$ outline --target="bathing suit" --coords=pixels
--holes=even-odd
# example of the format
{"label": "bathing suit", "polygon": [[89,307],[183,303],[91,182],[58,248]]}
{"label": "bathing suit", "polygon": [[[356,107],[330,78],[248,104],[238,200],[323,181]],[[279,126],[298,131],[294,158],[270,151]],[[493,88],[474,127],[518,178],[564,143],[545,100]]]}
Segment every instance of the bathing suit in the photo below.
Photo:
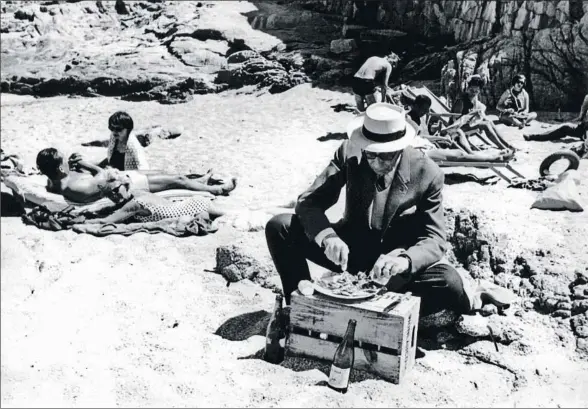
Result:
{"label": "bathing suit", "polygon": [[367,79],[356,77],[354,77],[352,81],[352,89],[354,93],[360,96],[364,96],[369,95],[375,93],[377,84],[376,86],[375,81],[371,79]]}
{"label": "bathing suit", "polygon": [[181,216],[194,216],[200,213],[208,211],[211,203],[210,199],[199,197],[191,197],[178,202],[172,202],[164,204],[153,204],[142,201],[140,197],[132,199],[137,203],[152,213],[148,216],[142,216],[136,215],[135,218],[142,222],[153,222],[171,218],[177,218]]}

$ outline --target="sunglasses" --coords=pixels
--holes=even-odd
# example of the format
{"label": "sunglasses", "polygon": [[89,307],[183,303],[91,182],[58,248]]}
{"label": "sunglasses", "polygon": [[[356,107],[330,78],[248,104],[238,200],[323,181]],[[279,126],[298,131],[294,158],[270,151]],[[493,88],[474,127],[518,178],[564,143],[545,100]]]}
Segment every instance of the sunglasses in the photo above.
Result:
{"label": "sunglasses", "polygon": [[109,193],[112,194],[119,194],[120,188],[124,185],[122,184],[121,184],[116,187],[111,189]]}
{"label": "sunglasses", "polygon": [[113,132],[120,132],[124,130],[126,128],[120,127],[109,127],[109,130]]}
{"label": "sunglasses", "polygon": [[525,84],[526,83],[522,81],[519,81],[515,82],[515,84],[519,84],[524,86]]}
{"label": "sunglasses", "polygon": [[392,160],[396,158],[398,153],[399,152],[381,152],[379,153],[367,151],[363,151],[364,156],[369,160],[373,160],[377,158],[381,160]]}

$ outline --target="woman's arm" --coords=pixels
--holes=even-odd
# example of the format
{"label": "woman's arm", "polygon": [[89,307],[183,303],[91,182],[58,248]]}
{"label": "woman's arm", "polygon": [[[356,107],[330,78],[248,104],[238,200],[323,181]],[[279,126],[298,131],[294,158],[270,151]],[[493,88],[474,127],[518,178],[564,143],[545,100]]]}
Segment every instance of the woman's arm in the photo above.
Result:
{"label": "woman's arm", "polygon": [[147,210],[142,207],[143,206],[137,204],[133,199],[121,208],[117,210],[112,214],[106,217],[86,220],[85,223],[98,224],[119,223],[129,219],[139,213],[143,213]]}
{"label": "woman's arm", "polygon": [[[510,89],[503,92],[496,106],[496,109],[500,112],[509,112],[509,108],[508,108],[506,103],[507,101],[510,97]],[[511,108],[510,111],[514,111]]]}

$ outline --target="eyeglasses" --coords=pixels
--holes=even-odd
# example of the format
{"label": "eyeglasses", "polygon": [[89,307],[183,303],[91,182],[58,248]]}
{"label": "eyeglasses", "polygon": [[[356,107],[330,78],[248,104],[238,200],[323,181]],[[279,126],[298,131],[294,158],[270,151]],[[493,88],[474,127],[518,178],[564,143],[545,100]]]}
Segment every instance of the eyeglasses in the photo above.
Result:
{"label": "eyeglasses", "polygon": [[526,82],[521,81],[517,81],[516,83],[515,81],[515,85],[518,84],[523,85],[524,87],[525,83]]}
{"label": "eyeglasses", "polygon": [[122,184],[118,185],[117,187],[110,189],[110,194],[119,194],[120,188],[124,185]]}
{"label": "eyeglasses", "polygon": [[398,153],[399,152],[381,152],[379,153],[367,151],[363,151],[363,153],[368,160],[373,160],[377,158],[381,160],[392,160],[396,158]]}
{"label": "eyeglasses", "polygon": [[126,128],[120,127],[109,127],[109,130],[113,132],[120,132],[124,130]]}

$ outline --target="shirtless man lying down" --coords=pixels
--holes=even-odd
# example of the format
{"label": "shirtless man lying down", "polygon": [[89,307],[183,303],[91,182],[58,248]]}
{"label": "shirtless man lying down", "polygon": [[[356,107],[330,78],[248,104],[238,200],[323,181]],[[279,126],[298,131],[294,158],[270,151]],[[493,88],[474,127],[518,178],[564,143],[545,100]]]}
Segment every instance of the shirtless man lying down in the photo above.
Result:
{"label": "shirtless man lying down", "polygon": [[[41,173],[48,177],[47,191],[62,195],[68,200],[79,203],[91,203],[101,198],[102,194],[99,188],[97,175],[104,170],[90,163],[77,159],[73,161],[79,169],[86,170],[91,173],[71,171],[69,166],[65,163],[63,154],[54,148],[47,148],[38,153],[36,161],[37,167]],[[220,185],[209,185],[210,173],[198,178],[193,179],[185,175],[173,174],[164,174],[158,171],[124,171],[131,180],[131,190],[142,190],[154,193],[172,189],[182,189],[205,192],[215,195],[226,195],[236,187],[236,178],[232,178],[227,182]]]}

